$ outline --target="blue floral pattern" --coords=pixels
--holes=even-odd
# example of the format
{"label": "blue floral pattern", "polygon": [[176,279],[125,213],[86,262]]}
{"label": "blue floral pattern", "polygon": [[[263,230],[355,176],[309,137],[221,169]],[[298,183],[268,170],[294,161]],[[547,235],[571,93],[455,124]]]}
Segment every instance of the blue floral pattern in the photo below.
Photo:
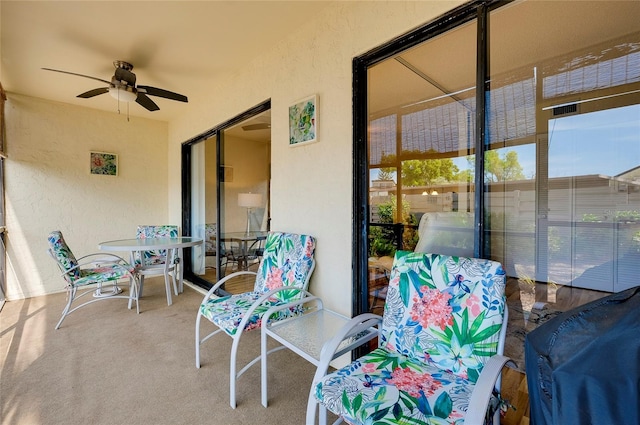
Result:
{"label": "blue floral pattern", "polygon": [[362,357],[350,365],[324,377],[316,386],[315,395],[328,409],[352,424],[462,424],[475,383],[488,359],[497,353],[498,343],[505,307],[505,274],[500,263],[487,260],[398,251],[394,261],[385,306],[379,348]]}
{"label": "blue floral pattern", "polygon": [[311,236],[277,232],[269,232],[265,243],[264,254],[258,270],[254,287],[254,291],[209,300],[200,306],[200,313],[230,335],[235,335],[246,311],[261,297],[269,291],[280,288],[293,288],[289,290],[281,290],[269,298],[258,307],[254,311],[244,330],[247,331],[259,327],[261,323],[261,317],[271,306],[292,301],[301,295],[300,289],[306,289],[310,275],[313,269],[313,258],[315,250],[315,239]]}
{"label": "blue floral pattern", "polygon": [[[141,225],[137,227],[137,239],[154,238],[159,238],[163,237],[170,238],[177,238],[179,235],[179,230],[177,225]],[[151,266],[164,264],[166,260],[166,250],[151,250],[142,252],[142,259],[137,255],[135,261],[137,265]]]}
{"label": "blue floral pattern", "polygon": [[217,236],[217,223],[206,223],[204,228],[205,236],[204,238],[205,242],[205,252],[209,255],[215,255],[216,249],[215,243]]}
{"label": "blue floral pattern", "polygon": [[134,272],[134,268],[128,264],[116,263],[107,263],[99,267],[89,268],[81,268],[79,263],[65,241],[60,231],[52,231],[48,237],[48,241],[50,249],[62,272],[63,276],[69,287],[74,287],[117,280],[124,277],[132,277]]}

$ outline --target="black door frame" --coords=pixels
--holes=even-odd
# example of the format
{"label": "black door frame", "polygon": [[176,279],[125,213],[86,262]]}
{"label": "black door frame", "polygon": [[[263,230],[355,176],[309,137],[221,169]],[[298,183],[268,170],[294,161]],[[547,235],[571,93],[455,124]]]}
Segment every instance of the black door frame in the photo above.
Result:
{"label": "black door frame", "polygon": [[[224,169],[221,162],[223,145],[222,141],[224,131],[252,117],[271,109],[271,98],[228,120],[190,139],[182,144],[181,153],[182,220],[182,234],[190,237],[191,221],[191,204],[192,200],[191,191],[192,186],[191,175],[191,168],[192,162],[191,149],[192,145],[216,136],[216,170],[218,175],[216,191],[217,213],[216,222],[220,223],[221,218],[222,186]],[[186,250],[183,257],[184,277],[191,282],[207,290],[213,287],[212,283],[195,274],[191,266],[191,250]],[[220,226],[217,226],[216,240],[220,242]],[[215,248],[220,252],[220,246]]]}
{"label": "black door frame", "polygon": [[367,69],[372,66],[395,55],[468,22],[477,19],[477,23],[476,128],[476,138],[475,142],[476,162],[474,206],[476,213],[474,228],[474,255],[482,259],[488,248],[485,243],[484,210],[484,181],[485,105],[486,83],[488,76],[488,23],[489,11],[511,2],[510,1],[494,0],[475,0],[463,5],[408,33],[353,59],[352,65],[353,79],[353,185],[354,189],[353,206],[353,251],[352,268],[354,282],[352,296],[353,302],[352,309],[354,316],[368,311],[367,287],[368,283],[368,252],[369,196],[367,86]]}

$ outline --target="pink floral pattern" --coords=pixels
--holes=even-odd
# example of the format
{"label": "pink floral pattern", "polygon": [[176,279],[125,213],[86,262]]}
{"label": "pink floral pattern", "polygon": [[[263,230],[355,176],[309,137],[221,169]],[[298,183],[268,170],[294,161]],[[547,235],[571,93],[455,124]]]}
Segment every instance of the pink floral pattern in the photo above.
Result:
{"label": "pink floral pattern", "polygon": [[[314,266],[315,239],[311,236],[277,232],[270,232],[266,238],[264,255],[258,270],[253,291],[220,298],[210,299],[199,307],[201,314],[230,335],[235,335],[245,314],[253,307],[255,307],[244,329],[246,332],[260,327],[262,315],[272,306],[291,301],[301,296],[301,292],[296,289],[306,289]],[[277,289],[281,289],[259,305],[255,305],[265,293]],[[271,317],[275,320],[284,317],[288,314],[284,313],[279,317]]]}
{"label": "pink floral pattern", "polygon": [[440,292],[436,289],[431,289],[427,287],[422,287],[419,294],[414,295],[413,300],[413,305],[410,314],[412,319],[424,327],[428,327],[432,325],[438,326],[442,331],[447,326],[452,325],[453,319],[451,315],[452,309],[448,302],[451,298],[450,294]]}
{"label": "pink floral pattern", "polygon": [[484,365],[498,350],[498,341],[505,308],[505,275],[500,263],[487,260],[398,251],[393,264],[387,295],[378,348],[347,366],[322,378],[315,388],[315,396],[325,407],[351,424],[396,424],[401,423],[462,425],[473,388]]}
{"label": "pink floral pattern", "polygon": [[430,374],[417,372],[407,367],[404,368],[398,367],[393,371],[391,378],[386,379],[387,383],[394,385],[400,390],[408,393],[412,396],[417,398],[425,395],[428,397],[433,395],[438,389],[442,388],[442,383],[434,379]]}

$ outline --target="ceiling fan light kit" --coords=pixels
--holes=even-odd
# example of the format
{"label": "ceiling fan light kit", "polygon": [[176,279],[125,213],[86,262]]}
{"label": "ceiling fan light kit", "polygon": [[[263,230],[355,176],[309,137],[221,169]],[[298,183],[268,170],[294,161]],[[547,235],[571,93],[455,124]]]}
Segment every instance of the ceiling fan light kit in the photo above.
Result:
{"label": "ceiling fan light kit", "polygon": [[189,102],[186,96],[166,90],[149,86],[136,86],[136,76],[132,71],[133,65],[127,62],[117,60],[112,63],[116,69],[111,81],[72,72],[48,68],[41,69],[51,71],[78,76],[95,80],[105,83],[107,87],[102,87],[90,90],[77,96],[81,98],[90,98],[107,92],[116,100],[129,103],[134,101],[149,111],[155,111],[160,109],[156,103],[147,96],[156,96],[176,101]]}
{"label": "ceiling fan light kit", "polygon": [[119,101],[127,102],[131,102],[136,101],[138,96],[137,92],[134,92],[132,88],[129,91],[127,88],[123,88],[111,86],[109,88],[109,94],[114,98]]}

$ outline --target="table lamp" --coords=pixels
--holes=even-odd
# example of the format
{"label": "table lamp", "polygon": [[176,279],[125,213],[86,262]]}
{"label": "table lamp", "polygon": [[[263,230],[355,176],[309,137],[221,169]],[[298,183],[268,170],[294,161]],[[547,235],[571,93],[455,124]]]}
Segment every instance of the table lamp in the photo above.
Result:
{"label": "table lamp", "polygon": [[251,208],[262,207],[262,195],[258,193],[238,193],[238,206],[247,208],[247,226],[246,233],[249,234],[250,232],[250,222]]}

